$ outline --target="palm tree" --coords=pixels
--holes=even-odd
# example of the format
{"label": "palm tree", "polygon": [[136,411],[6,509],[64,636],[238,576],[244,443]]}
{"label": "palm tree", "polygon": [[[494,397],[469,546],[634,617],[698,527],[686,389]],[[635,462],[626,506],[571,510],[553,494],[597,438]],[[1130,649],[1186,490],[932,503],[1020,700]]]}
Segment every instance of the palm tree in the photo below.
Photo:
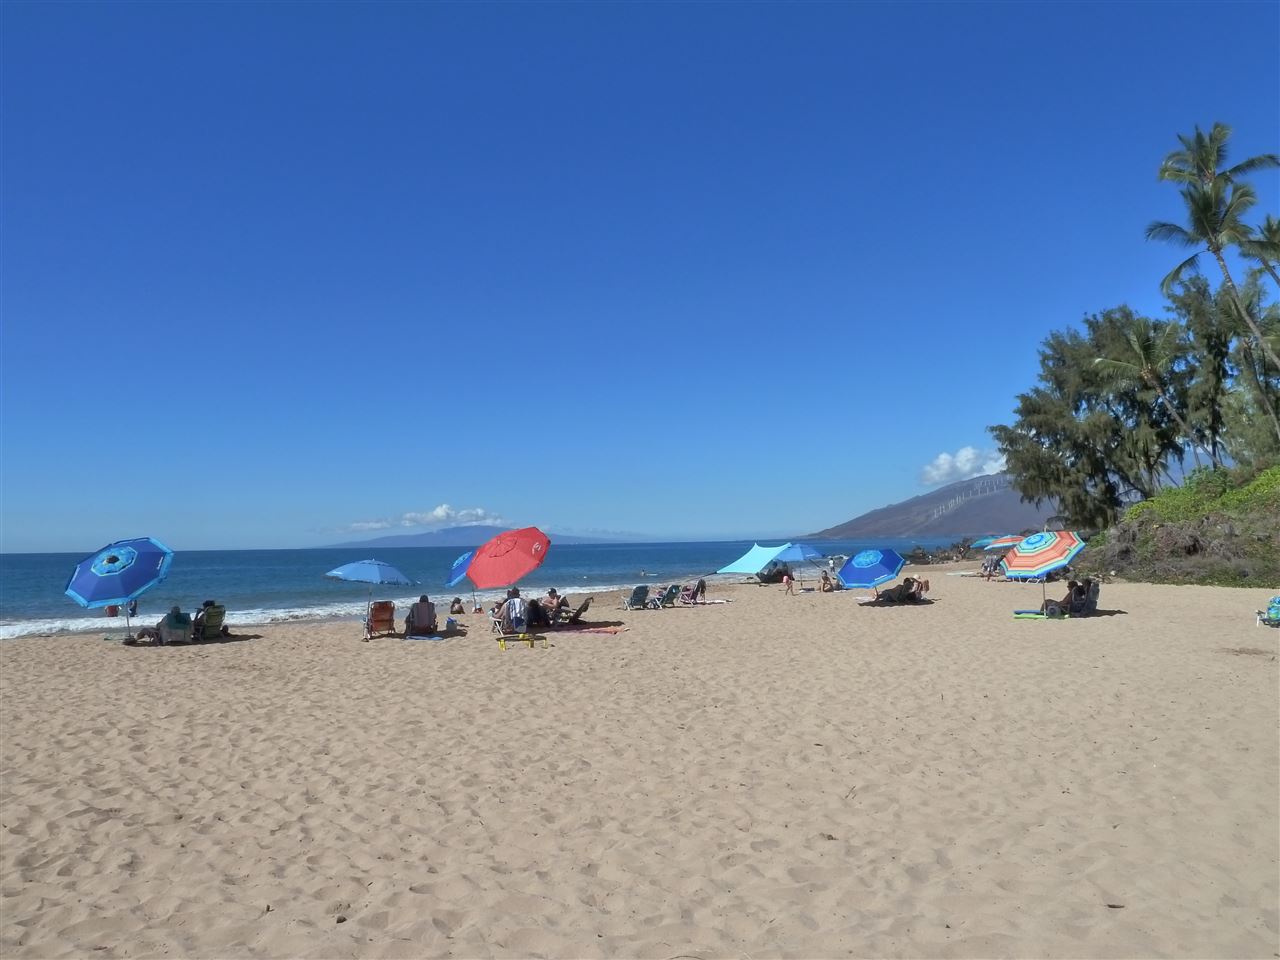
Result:
{"label": "palm tree", "polygon": [[1176,361],[1180,352],[1181,327],[1175,323],[1158,323],[1144,317],[1133,317],[1122,334],[1125,344],[1120,356],[1095,358],[1091,364],[1097,371],[1115,382],[1131,384],[1138,383],[1154,391],[1191,446],[1194,454],[1196,446],[1204,450],[1215,467],[1219,464],[1217,451],[1199,442],[1189,424],[1172,402],[1166,389],[1166,375]]}
{"label": "palm tree", "polygon": [[1268,213],[1253,239],[1243,241],[1239,244],[1240,252],[1249,258],[1258,260],[1276,284],[1280,287],[1280,278],[1277,274],[1275,264],[1280,261],[1280,221]]}
{"label": "palm tree", "polygon": [[1231,134],[1231,127],[1216,121],[1207,135],[1197,126],[1192,137],[1176,135],[1184,149],[1168,153],[1159,170],[1158,179],[1166,181],[1184,183],[1199,183],[1207,188],[1215,179],[1224,178],[1230,182],[1258,170],[1280,166],[1280,157],[1275,154],[1264,154],[1251,158],[1224,170],[1219,170],[1219,166],[1227,161],[1227,142]]}
{"label": "palm tree", "polygon": [[[1231,299],[1273,366],[1280,371],[1280,357],[1264,338],[1253,317],[1245,310],[1225,260],[1224,250],[1253,240],[1253,230],[1241,218],[1258,201],[1252,187],[1237,181],[1237,177],[1258,170],[1280,166],[1280,157],[1275,154],[1258,155],[1221,171],[1218,166],[1226,162],[1229,127],[1216,122],[1207,135],[1197,127],[1192,137],[1178,136],[1184,149],[1168,154],[1158,171],[1160,179],[1184,184],[1180,191],[1188,212],[1188,226],[1165,222],[1153,222],[1146,229],[1146,238],[1174,242],[1186,247],[1203,247],[1213,255],[1219,266]],[[1185,272],[1195,269],[1202,249],[1177,266],[1163,279],[1162,290],[1167,294]]]}

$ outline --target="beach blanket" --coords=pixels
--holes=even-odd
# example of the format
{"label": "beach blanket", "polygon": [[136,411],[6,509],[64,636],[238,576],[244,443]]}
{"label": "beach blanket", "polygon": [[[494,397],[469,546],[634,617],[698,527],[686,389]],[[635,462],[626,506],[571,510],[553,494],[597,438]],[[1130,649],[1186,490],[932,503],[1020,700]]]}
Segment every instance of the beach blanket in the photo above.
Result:
{"label": "beach blanket", "polygon": [[886,607],[897,606],[915,606],[931,604],[935,602],[934,598],[926,597],[914,600],[904,601],[891,601],[880,598],[872,597],[859,597],[856,602],[861,605],[873,605]]}
{"label": "beach blanket", "polygon": [[616,635],[628,629],[626,626],[594,626],[587,624],[578,624],[574,625],[565,625],[558,628],[555,632],[573,632]]}
{"label": "beach blanket", "polygon": [[[422,641],[442,641],[448,638],[444,636],[438,635],[413,635],[400,638],[406,642]],[[464,636],[462,633],[458,636]]]}
{"label": "beach blanket", "polygon": [[1059,608],[1055,607],[1059,612],[1053,614],[1045,613],[1038,609],[1032,610],[1017,610],[1013,611],[1014,618],[1019,619],[1054,620],[1063,620],[1069,618],[1069,614]]}

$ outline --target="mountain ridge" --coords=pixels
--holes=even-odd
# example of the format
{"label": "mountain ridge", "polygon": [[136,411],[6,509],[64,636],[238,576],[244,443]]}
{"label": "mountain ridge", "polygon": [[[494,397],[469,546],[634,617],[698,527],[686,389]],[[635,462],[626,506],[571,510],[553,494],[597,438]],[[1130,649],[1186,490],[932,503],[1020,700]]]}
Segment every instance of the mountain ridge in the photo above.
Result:
{"label": "mountain ridge", "polygon": [[962,480],[918,496],[869,511],[845,522],[807,536],[816,539],[854,539],[872,536],[892,536],[967,537],[987,533],[1015,533],[1027,529],[1040,529],[1052,515],[1051,509],[1024,502],[1012,485],[1008,474],[1000,473]]}

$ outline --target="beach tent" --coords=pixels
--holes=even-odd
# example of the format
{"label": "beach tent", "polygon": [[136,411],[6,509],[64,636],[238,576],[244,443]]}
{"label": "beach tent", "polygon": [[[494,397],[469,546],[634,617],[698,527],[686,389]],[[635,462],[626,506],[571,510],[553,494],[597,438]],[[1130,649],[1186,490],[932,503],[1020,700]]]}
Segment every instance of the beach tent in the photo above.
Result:
{"label": "beach tent", "polygon": [[756,544],[745,554],[737,560],[718,570],[717,573],[757,574],[766,568],[771,562],[779,559],[782,554],[792,547],[791,542],[778,546],[762,546]]}

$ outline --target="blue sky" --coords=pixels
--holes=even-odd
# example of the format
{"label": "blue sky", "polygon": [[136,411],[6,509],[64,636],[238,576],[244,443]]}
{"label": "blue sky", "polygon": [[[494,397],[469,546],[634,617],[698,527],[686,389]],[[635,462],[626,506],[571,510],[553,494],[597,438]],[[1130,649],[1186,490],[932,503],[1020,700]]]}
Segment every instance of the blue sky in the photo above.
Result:
{"label": "blue sky", "polygon": [[[1008,420],[1016,393],[1033,382],[1039,340],[1090,312],[1123,303],[1159,315],[1158,281],[1184,254],[1142,239],[1148,221],[1180,217],[1176,190],[1154,179],[1158,162],[1194,124],[1230,123],[1235,157],[1280,149],[1279,4],[1055,4],[27,4],[3,7],[2,550],[88,550],[115,538],[152,533],[179,549],[302,546],[349,539],[353,529],[412,532],[481,517],[566,531],[698,537],[803,533],[930,489],[923,472],[940,455],[990,447],[986,425]],[[1261,212],[1280,209],[1280,184],[1256,177]],[[944,461],[934,480],[966,472]]]}

